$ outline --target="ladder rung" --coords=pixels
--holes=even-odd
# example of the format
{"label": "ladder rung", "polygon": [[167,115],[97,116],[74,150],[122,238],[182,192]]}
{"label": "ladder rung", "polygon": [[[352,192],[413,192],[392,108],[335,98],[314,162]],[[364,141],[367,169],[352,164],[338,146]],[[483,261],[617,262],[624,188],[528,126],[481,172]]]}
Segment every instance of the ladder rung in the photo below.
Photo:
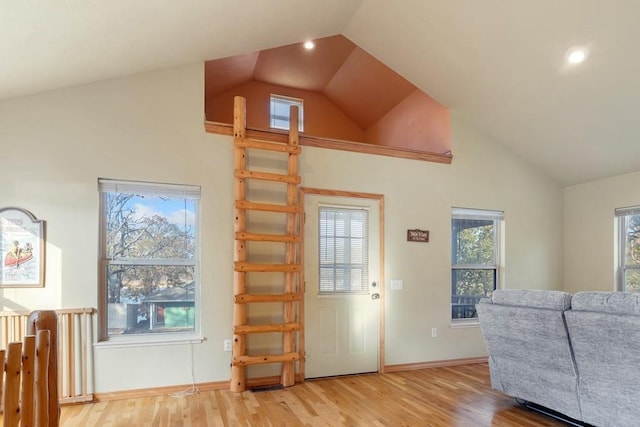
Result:
{"label": "ladder rung", "polygon": [[263,141],[252,139],[243,139],[241,140],[235,140],[235,146],[243,148],[251,148],[271,151],[291,153],[294,154],[300,154],[301,150],[300,146],[294,145],[288,145],[280,143],[274,142]]}
{"label": "ladder rung", "polygon": [[289,332],[296,331],[300,329],[300,323],[286,323],[284,324],[274,324],[252,325],[240,325],[234,327],[234,333],[237,334],[262,333],[281,332]]}
{"label": "ladder rung", "polygon": [[299,264],[258,264],[243,262],[235,262],[235,271],[242,272],[299,272],[301,269]]}
{"label": "ladder rung", "polygon": [[298,243],[301,241],[300,236],[296,235],[288,235],[270,234],[256,233],[240,232],[236,232],[235,237],[236,240],[253,241],[266,241],[271,242],[294,243]]}
{"label": "ladder rung", "polygon": [[235,170],[235,178],[246,179],[253,179],[269,181],[292,184],[298,184],[301,182],[301,178],[299,176],[291,175],[277,174],[264,172],[260,172],[247,170]]}
{"label": "ladder rung", "polygon": [[289,293],[287,294],[265,294],[259,295],[245,294],[241,294],[235,295],[234,303],[250,303],[273,302],[288,302],[297,301],[301,300],[301,293]]}
{"label": "ladder rung", "polygon": [[299,213],[300,210],[298,205],[283,205],[263,203],[250,202],[245,200],[236,200],[236,209],[243,209],[274,212],[291,213]]}
{"label": "ladder rung", "polygon": [[300,360],[300,356],[298,352],[292,352],[294,353],[276,354],[272,355],[252,356],[244,355],[246,356],[236,356],[232,358],[232,365],[237,366],[242,366],[258,364],[276,363],[285,362],[290,362]]}

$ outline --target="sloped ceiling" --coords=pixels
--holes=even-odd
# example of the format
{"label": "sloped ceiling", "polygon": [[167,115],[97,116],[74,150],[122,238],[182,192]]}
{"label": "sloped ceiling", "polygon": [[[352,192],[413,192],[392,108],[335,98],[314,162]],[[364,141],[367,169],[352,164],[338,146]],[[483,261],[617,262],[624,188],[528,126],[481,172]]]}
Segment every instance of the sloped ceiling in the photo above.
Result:
{"label": "sloped ceiling", "polygon": [[[640,2],[625,0],[487,0],[477,1],[455,0],[318,0],[301,2],[297,0],[196,0],[188,2],[155,2],[147,0],[115,0],[106,2],[79,0],[53,2],[30,0],[5,0],[0,3],[0,98],[8,98],[193,62],[251,53],[309,39],[341,34],[480,129],[562,183],[572,184],[640,170],[640,129],[637,118],[640,107],[640,57],[634,55],[639,33],[636,17],[640,16]],[[578,67],[566,67],[563,54],[572,45],[587,45],[591,51],[590,60]]]}
{"label": "sloped ceiling", "polygon": [[363,130],[368,128],[418,88],[340,34],[316,40],[316,47],[312,50],[305,50],[300,43],[264,50],[259,52],[209,61],[205,62],[206,98],[212,98],[222,92],[250,80],[321,93],[327,97]]}

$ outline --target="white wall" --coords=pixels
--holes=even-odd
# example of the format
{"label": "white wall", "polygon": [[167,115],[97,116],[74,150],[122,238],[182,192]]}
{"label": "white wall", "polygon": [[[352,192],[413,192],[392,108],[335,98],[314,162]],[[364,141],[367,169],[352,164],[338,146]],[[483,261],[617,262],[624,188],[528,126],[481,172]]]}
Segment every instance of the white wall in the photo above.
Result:
{"label": "white wall", "polygon": [[565,257],[564,274],[565,290],[573,293],[586,290],[613,291],[615,287],[616,242],[614,212],[615,208],[640,205],[640,172],[636,172],[596,181],[568,187],[564,190],[565,196],[564,221]]}
{"label": "white wall", "polygon": [[[47,281],[45,289],[0,289],[4,309],[97,307],[98,247],[98,177],[202,185],[201,220],[201,278],[204,306],[202,331],[207,340],[200,344],[127,348],[95,348],[96,393],[191,383],[192,351],[196,383],[228,380],[230,354],[222,351],[222,340],[231,336],[233,244],[232,145],[230,137],[206,134],[203,125],[203,64],[196,64],[0,102],[0,146],[3,177],[0,181],[0,206],[22,206],[47,222]],[[447,165],[303,147],[301,170],[304,186],[385,194],[386,279],[404,279],[404,290],[386,292],[386,364],[397,364],[485,355],[479,328],[449,329],[450,270],[450,208],[454,206],[505,210],[506,244],[505,286],[517,288],[560,288],[562,276],[562,188],[475,130],[454,114],[452,118],[454,164]],[[431,231],[429,244],[406,243],[407,228],[424,228]],[[430,328],[439,327],[439,338],[430,338]]]}

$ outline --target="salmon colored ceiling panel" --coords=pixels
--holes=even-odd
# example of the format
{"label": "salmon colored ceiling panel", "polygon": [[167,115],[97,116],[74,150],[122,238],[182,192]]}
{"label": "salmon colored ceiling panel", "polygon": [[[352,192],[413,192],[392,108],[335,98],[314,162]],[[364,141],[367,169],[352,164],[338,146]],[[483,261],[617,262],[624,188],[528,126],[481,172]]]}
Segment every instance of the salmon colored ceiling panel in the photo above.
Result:
{"label": "salmon colored ceiling panel", "polygon": [[241,84],[251,79],[252,77],[256,62],[258,58],[258,52],[235,56],[205,62],[205,89],[207,97],[213,97],[223,92]]}
{"label": "salmon colored ceiling panel", "polygon": [[362,129],[366,129],[383,116],[417,88],[401,76],[357,46],[352,53],[336,73],[324,90],[325,95],[330,99],[358,124]]}
{"label": "salmon colored ceiling panel", "polygon": [[312,91],[321,92],[356,47],[351,41],[340,35],[315,40],[316,46],[313,50],[306,50],[301,43],[294,44],[266,50],[260,52],[253,76],[255,80],[277,85]]}

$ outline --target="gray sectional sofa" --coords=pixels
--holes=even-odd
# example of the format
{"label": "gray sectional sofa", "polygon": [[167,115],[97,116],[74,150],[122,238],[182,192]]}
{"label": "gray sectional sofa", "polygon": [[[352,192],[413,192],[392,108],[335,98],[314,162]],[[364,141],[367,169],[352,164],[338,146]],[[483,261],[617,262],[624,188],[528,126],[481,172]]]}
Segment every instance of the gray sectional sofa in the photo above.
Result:
{"label": "gray sectional sofa", "polygon": [[559,291],[531,290],[495,290],[491,298],[482,299],[476,307],[482,331],[488,351],[492,387],[513,397],[547,408],[588,424],[601,427],[624,427],[640,425],[640,294],[619,292],[581,292],[574,295]]}

